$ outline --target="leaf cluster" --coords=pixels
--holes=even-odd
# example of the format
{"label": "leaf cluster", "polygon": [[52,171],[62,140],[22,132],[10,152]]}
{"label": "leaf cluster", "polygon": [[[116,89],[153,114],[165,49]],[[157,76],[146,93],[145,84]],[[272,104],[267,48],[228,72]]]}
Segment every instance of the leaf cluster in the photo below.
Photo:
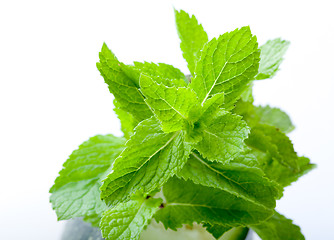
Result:
{"label": "leaf cluster", "polygon": [[312,169],[314,165],[309,163],[309,159],[297,155],[287,134],[294,129],[289,116],[280,109],[253,105],[252,86],[255,81],[274,77],[289,43],[279,39],[272,40],[259,47],[256,38],[246,26],[209,40],[207,34],[194,16],[189,16],[185,11],[175,11],[176,23],[181,42],[180,46],[191,74],[189,78],[178,69],[168,64],[141,63],[135,61],[133,65],[127,65],[119,61],[105,43],[102,47],[97,67],[114,97],[115,111],[121,122],[124,137],[109,135],[93,137],[83,144],[69,157],[50,191],[52,205],[56,212],[59,220],[81,217],[101,229],[103,237],[107,239],[140,239],[140,234],[153,219],[170,229],[176,230],[186,224],[200,223],[217,239],[225,234],[238,233],[245,235],[250,227],[263,239],[297,240],[304,239],[299,227],[275,211],[276,201],[282,197],[284,188]]}

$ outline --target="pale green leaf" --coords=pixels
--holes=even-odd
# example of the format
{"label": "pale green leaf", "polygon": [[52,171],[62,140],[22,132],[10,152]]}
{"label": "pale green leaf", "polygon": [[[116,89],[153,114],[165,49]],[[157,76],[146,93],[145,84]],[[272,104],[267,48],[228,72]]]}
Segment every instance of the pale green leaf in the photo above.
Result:
{"label": "pale green leaf", "polygon": [[[269,156],[268,158],[268,156],[264,158],[263,163],[263,168],[267,176],[271,179],[277,182],[283,186],[284,187],[285,187],[296,181],[302,176],[306,174],[316,167],[316,165],[315,164],[311,164],[309,159],[305,157],[298,157],[297,163],[298,163],[299,170],[295,170],[285,166],[276,161]],[[259,159],[261,160],[260,156]]]}
{"label": "pale green leaf", "polygon": [[[260,169],[256,167],[251,167],[245,164],[239,163],[243,160],[237,160],[228,164],[223,164],[215,162],[210,162],[203,158],[197,153],[193,152],[183,169],[176,175],[186,180],[192,180],[194,183],[206,186],[220,189],[254,204],[260,205],[266,208],[275,208],[276,204],[276,199],[278,199],[281,194],[278,184],[275,183],[264,176],[264,172]],[[251,156],[240,155],[238,158],[244,159]]]}
{"label": "pale green leaf", "polygon": [[189,121],[189,114],[192,109],[197,105],[199,105],[196,94],[189,88],[182,87],[178,88],[174,87],[168,87],[162,84],[159,84],[150,77],[142,74],[140,78],[140,89],[146,98],[145,101],[150,107],[153,111],[156,116],[161,123],[162,129],[165,132],[172,132],[184,129]]}
{"label": "pale green leaf", "polygon": [[164,207],[157,212],[155,216],[155,219],[162,222],[166,228],[176,229],[182,227],[182,224],[203,223],[232,226],[243,226],[249,224],[255,224],[268,218],[273,214],[273,210],[268,209],[244,200],[226,192],[215,188],[211,188],[195,184],[193,182],[180,180],[174,177],[169,180],[163,187],[163,192],[167,202]]}
{"label": "pale green leaf", "polygon": [[287,50],[289,46],[290,43],[287,41],[277,38],[277,39],[267,41],[265,44],[260,47],[261,51],[260,58],[261,58],[259,68],[259,72],[257,76],[256,77],[257,80],[267,79],[268,78],[272,78],[278,70],[280,65],[283,60],[283,56]]}
{"label": "pale green leaf", "polygon": [[188,80],[184,74],[178,69],[169,64],[159,63],[158,64],[146,62],[143,63],[139,62],[134,62],[134,65],[122,65],[123,71],[130,77],[137,80],[135,81],[139,83],[140,75],[144,74],[151,77],[156,81],[165,85],[169,87],[184,87],[188,85]]}
{"label": "pale green leaf", "polygon": [[293,224],[292,220],[288,219],[276,212],[275,213],[275,214],[270,218],[266,221],[260,224],[256,225],[252,225],[250,226],[259,236],[262,240],[305,240],[305,238],[301,232],[300,227],[296,225]]}
{"label": "pale green leaf", "polygon": [[226,111],[220,111],[217,115],[208,122],[202,131],[203,138],[195,147],[204,157],[211,161],[218,161],[224,163],[228,162],[239,154],[243,149],[243,142],[249,133],[249,129],[246,123],[242,120],[240,116],[234,115]]}
{"label": "pale green leaf", "polygon": [[250,81],[254,78],[258,71],[260,50],[259,51],[256,37],[252,35],[249,27],[243,27],[243,28],[234,30],[234,31],[223,34],[218,39],[214,38],[203,47],[200,59],[197,63],[195,73],[195,77],[189,86],[194,89],[203,105],[205,101],[217,93],[224,92],[225,96],[225,107],[230,107],[237,100],[247,87]]}
{"label": "pale green leaf", "polygon": [[105,81],[108,85],[110,92],[112,93],[122,109],[127,112],[131,113],[132,115],[137,121],[141,121],[150,117],[152,113],[144,101],[144,97],[142,95],[139,90],[139,86],[135,79],[131,78],[123,72],[122,67],[122,63],[119,62],[116,57],[107,46],[108,45],[104,44],[99,55],[100,60],[101,61],[97,63],[97,67],[103,77]]}
{"label": "pale green leaf", "polygon": [[98,135],[81,144],[78,150],[75,150],[64,164],[64,168],[59,173],[54,185],[50,190],[51,195],[50,200],[59,220],[63,220],[77,217],[88,216],[102,213],[105,209],[105,205],[100,199],[100,194],[101,178],[103,178],[110,167],[114,160],[124,148],[125,140],[124,138],[118,138],[111,135]]}
{"label": "pale green leaf", "polygon": [[158,199],[151,198],[147,199],[144,198],[142,199],[131,200],[125,203],[121,203],[115,207],[104,212],[101,220],[100,227],[102,232],[102,236],[107,240],[139,240],[140,234],[149,223],[154,214],[158,210],[162,200]]}
{"label": "pale green leaf", "polygon": [[201,24],[199,24],[195,16],[193,14],[190,18],[189,14],[182,10],[179,11],[175,10],[175,17],[178,34],[181,41],[180,45],[181,51],[182,49],[184,59],[188,62],[188,68],[192,76],[194,76],[195,66],[199,58],[200,52],[206,42],[208,42],[208,37]]}
{"label": "pale green leaf", "polygon": [[288,115],[284,112],[278,108],[273,108],[269,106],[254,106],[252,103],[239,100],[236,105],[236,106],[233,110],[233,112],[239,115],[243,116],[243,118],[251,128],[259,124],[265,124],[273,126],[279,129],[284,133],[288,133],[292,131],[294,127]]}
{"label": "pale green leaf", "polygon": [[190,153],[191,146],[184,142],[184,132],[164,133],[161,129],[158,121],[152,117],[152,118],[142,121],[136,128],[134,133],[126,144],[126,148],[116,160],[113,166],[112,172],[103,181],[101,197],[110,206],[114,206],[120,202],[128,200],[130,196],[139,191],[144,194],[148,194],[155,190],[160,188],[165,182],[183,167]]}
{"label": "pale green leaf", "polygon": [[114,98],[114,107],[115,105],[114,111],[117,115],[117,116],[121,123],[121,129],[124,134],[124,136],[127,140],[132,135],[135,127],[138,123],[134,117],[129,113],[123,110],[118,102]]}
{"label": "pale green leaf", "polygon": [[251,129],[251,132],[248,138],[245,142],[248,146],[256,150],[266,153],[270,154],[270,156],[281,164],[290,168],[294,171],[299,171],[298,157],[289,138],[277,128],[268,125],[262,124],[258,124]]}

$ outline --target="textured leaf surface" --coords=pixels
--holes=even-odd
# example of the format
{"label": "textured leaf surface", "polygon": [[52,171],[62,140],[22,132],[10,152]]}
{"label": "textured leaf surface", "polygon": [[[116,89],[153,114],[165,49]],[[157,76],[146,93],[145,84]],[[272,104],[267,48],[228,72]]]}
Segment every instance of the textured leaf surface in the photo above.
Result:
{"label": "textured leaf surface", "polygon": [[169,180],[163,187],[163,192],[167,202],[165,207],[157,212],[155,216],[155,219],[162,222],[166,228],[176,229],[182,227],[182,224],[192,224],[193,222],[233,226],[237,226],[257,223],[262,220],[264,220],[272,215],[273,211],[251,203],[228,193],[215,188],[211,188],[195,184],[193,182],[180,180],[174,177]]}
{"label": "textured leaf surface", "polygon": [[252,103],[243,101],[238,101],[235,108],[234,107],[233,112],[239,115],[243,116],[243,118],[247,123],[251,127],[255,126],[258,124],[266,124],[278,128],[281,132],[286,133],[290,132],[295,128],[291,121],[288,115],[284,112],[278,108],[273,108],[269,106],[254,106]]}
{"label": "textured leaf surface", "polygon": [[204,128],[202,141],[199,142],[195,147],[204,157],[211,161],[218,161],[224,163],[228,162],[239,154],[243,149],[243,141],[247,136],[249,132],[246,122],[243,121],[240,116],[234,115],[228,112],[224,111],[220,111]]}
{"label": "textured leaf surface", "polygon": [[261,57],[259,68],[259,73],[256,77],[257,80],[267,79],[268,78],[272,78],[278,70],[280,65],[283,60],[283,56],[287,50],[289,46],[290,43],[287,41],[277,38],[277,39],[267,41],[265,44],[260,47],[261,51],[260,59]]}
{"label": "textured leaf surface", "polygon": [[131,200],[125,203],[121,203],[114,208],[105,211],[101,220],[100,227],[102,231],[102,236],[107,240],[136,240],[140,238],[140,234],[150,221],[154,214],[159,208],[162,201],[161,199],[156,199],[151,198],[145,199]]}
{"label": "textured leaf surface", "polygon": [[256,225],[252,225],[250,226],[259,236],[262,240],[304,240],[305,238],[301,232],[300,227],[292,223],[292,220],[288,219],[276,212],[275,213],[271,218],[264,222],[260,224]]}
{"label": "textured leaf surface", "polygon": [[179,11],[175,10],[175,16],[177,29],[179,37],[181,41],[180,45],[181,51],[182,49],[184,59],[188,62],[188,68],[192,76],[194,76],[195,66],[199,58],[200,52],[206,42],[208,42],[208,37],[201,24],[199,24],[195,16],[191,16],[187,13],[182,10]]}
{"label": "textured leaf surface", "polygon": [[251,34],[249,27],[244,27],[222,35],[217,39],[213,39],[205,45],[201,53],[201,57],[196,66],[195,77],[189,86],[194,89],[203,105],[205,101],[217,93],[224,92],[225,96],[225,103],[226,107],[230,106],[237,100],[247,87],[249,82],[254,78],[258,71],[260,53],[258,49],[258,45],[256,37]]}
{"label": "textured leaf surface", "polygon": [[[260,169],[256,167],[251,167],[241,163],[233,162],[226,164],[211,162],[204,159],[197,153],[192,153],[186,164],[178,174],[181,177],[186,180],[192,180],[194,183],[203,185],[209,187],[218,188],[229,193],[245,200],[264,207],[271,208],[275,208],[276,204],[276,200],[280,195],[277,184],[264,177],[264,172]],[[252,158],[252,155],[240,155],[239,158]]]}
{"label": "textured leaf surface", "polygon": [[146,62],[143,63],[139,62],[134,62],[134,66],[128,65],[123,65],[122,68],[125,73],[131,78],[136,79],[136,82],[139,82],[140,77],[141,73],[151,77],[156,81],[165,85],[169,87],[184,87],[188,85],[188,81],[185,75],[178,69],[168,64],[160,63],[158,64]]}
{"label": "textured leaf surface", "polygon": [[59,173],[54,185],[50,190],[51,195],[50,200],[57,214],[59,220],[64,220],[76,217],[88,216],[101,213],[105,210],[105,205],[100,199],[100,192],[101,180],[115,159],[123,149],[125,142],[124,138],[118,138],[111,135],[99,135],[89,139],[89,140],[80,145],[78,150],[75,150],[64,164],[64,168]]}
{"label": "textured leaf surface", "polygon": [[108,85],[110,91],[118,102],[123,110],[128,112],[132,114],[137,121],[141,121],[150,117],[152,113],[145,103],[144,98],[138,89],[139,85],[134,78],[130,78],[122,69],[122,63],[119,62],[116,57],[107,46],[108,45],[104,44],[99,55],[100,60],[101,61],[97,63],[97,67],[103,77],[105,81]]}
{"label": "textured leaf surface", "polygon": [[115,105],[114,111],[117,115],[117,116],[121,123],[121,129],[124,134],[124,136],[127,140],[132,135],[135,127],[138,123],[134,117],[129,113],[123,110],[118,102],[114,98],[114,107]]}
{"label": "textured leaf surface", "polygon": [[141,75],[140,80],[140,88],[142,92],[146,97],[145,101],[150,107],[153,111],[157,118],[161,121],[162,125],[162,130],[166,132],[172,132],[180,130],[184,128],[189,118],[189,114],[192,109],[198,104],[196,93],[189,88],[179,87],[181,88],[172,87],[168,87],[162,84],[159,84],[150,77],[145,75]]}
{"label": "textured leaf surface", "polygon": [[309,159],[305,157],[298,157],[297,164],[298,162],[299,170],[294,170],[283,165],[267,156],[266,161],[264,164],[264,170],[267,176],[271,179],[277,182],[283,186],[284,187],[285,187],[296,181],[302,176],[306,174],[316,167],[316,165],[315,164],[311,164]]}
{"label": "textured leaf surface", "polygon": [[183,167],[190,153],[191,147],[183,141],[184,139],[183,132],[168,133],[164,133],[161,129],[157,120],[153,117],[140,123],[136,128],[135,134],[131,136],[130,140],[126,144],[126,148],[116,160],[113,166],[112,172],[108,176],[103,182],[101,197],[109,205],[115,205],[123,201],[127,200],[130,196],[139,191],[144,194],[148,194],[159,188],[171,177]]}
{"label": "textured leaf surface", "polygon": [[268,125],[260,124],[252,128],[249,137],[245,141],[248,146],[254,149],[267,153],[280,163],[290,168],[295,171],[299,171],[298,157],[289,138],[283,133],[276,128]]}

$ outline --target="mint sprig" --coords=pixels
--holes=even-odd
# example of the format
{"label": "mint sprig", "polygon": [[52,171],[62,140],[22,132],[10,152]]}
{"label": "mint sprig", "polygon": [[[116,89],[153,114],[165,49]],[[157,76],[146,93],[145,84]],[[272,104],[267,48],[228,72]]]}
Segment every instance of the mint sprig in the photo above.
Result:
{"label": "mint sprig", "polygon": [[254,105],[252,88],[256,81],[273,77],[277,72],[289,43],[283,40],[276,39],[258,47],[257,38],[251,32],[249,27],[242,27],[210,40],[204,29],[194,16],[190,16],[185,12],[175,10],[175,18],[182,51],[191,75],[187,76],[171,65],[160,63],[136,62],[132,65],[127,65],[119,61],[105,43],[102,47],[97,67],[114,97],[115,111],[120,120],[124,137],[118,138],[111,135],[95,136],[84,143],[69,157],[50,191],[50,200],[59,220],[81,217],[95,226],[99,225],[104,239],[139,239],[141,233],[153,218],[168,228],[176,230],[186,224],[200,223],[215,238],[226,237],[244,239],[250,227],[263,239],[288,240],[304,239],[299,227],[275,211],[276,201],[282,197],[284,188],[315,167],[308,158],[298,156],[287,134],[295,129],[288,115],[278,108]]}

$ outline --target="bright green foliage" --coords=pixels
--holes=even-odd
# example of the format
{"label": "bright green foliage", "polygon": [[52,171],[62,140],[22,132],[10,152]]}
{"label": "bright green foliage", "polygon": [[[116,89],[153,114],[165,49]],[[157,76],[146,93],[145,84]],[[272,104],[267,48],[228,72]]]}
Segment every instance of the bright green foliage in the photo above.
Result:
{"label": "bright green foliage", "polygon": [[96,65],[108,86],[110,91],[123,109],[128,112],[131,113],[136,120],[141,121],[145,119],[150,117],[152,114],[150,110],[144,102],[144,98],[140,92],[138,88],[139,87],[138,82],[136,82],[134,78],[130,78],[122,69],[122,63],[120,63],[116,57],[107,46],[108,45],[104,44],[99,55],[101,61]]}
{"label": "bright green foliage", "polygon": [[286,134],[295,129],[288,115],[279,109],[266,106],[254,106],[252,88],[257,79],[272,78],[277,71],[289,43],[275,38],[259,48],[256,37],[252,34],[249,27],[243,27],[209,40],[203,28],[194,17],[181,10],[175,12],[177,29],[181,42],[181,49],[191,74],[186,76],[177,68],[164,63],[134,62],[131,66],[119,62],[107,45],[103,44],[97,66],[114,97],[115,112],[120,120],[124,137],[118,138],[111,135],[95,136],[84,143],[69,157],[50,191],[50,200],[59,220],[81,217],[94,226],[99,226],[106,240],[138,240],[142,231],[154,218],[168,228],[176,230],[184,225],[200,224],[216,238],[244,240],[250,227],[263,239],[278,240],[304,240],[299,228],[289,220],[275,212],[276,200],[283,196],[283,189],[315,167],[308,158],[298,156]]}
{"label": "bright green foliage", "polygon": [[181,51],[182,49],[184,59],[188,62],[188,68],[192,76],[194,76],[195,68],[197,62],[199,58],[200,52],[206,42],[208,42],[208,37],[201,24],[199,24],[195,16],[189,16],[189,14],[182,10],[179,11],[175,10],[175,17],[178,34],[181,41],[180,45]]}
{"label": "bright green foliage", "polygon": [[284,133],[288,133],[292,131],[294,127],[288,115],[284,112],[278,108],[272,108],[268,106],[254,106],[252,103],[239,100],[236,106],[233,111],[237,114],[242,116],[249,126],[253,127],[259,124],[265,124],[270,125],[279,129]]}
{"label": "bright green foliage", "polygon": [[139,191],[145,194],[149,194],[155,190],[160,188],[172,176],[183,167],[190,153],[191,146],[184,142],[184,137],[182,132],[168,133],[164,133],[161,129],[158,122],[155,118],[150,118],[140,123],[136,128],[134,134],[126,144],[126,148],[116,160],[113,166],[111,174],[103,181],[101,197],[109,206],[114,206],[119,203],[128,200],[130,196]]}
{"label": "bright green foliage", "polygon": [[277,108],[272,108],[268,106],[263,107],[259,106],[260,107],[254,107],[255,114],[259,117],[259,123],[264,124],[266,124],[274,126],[280,129],[283,133],[288,133],[295,129],[288,115],[284,112]]}
{"label": "bright green foliage", "polygon": [[249,27],[243,27],[243,28],[234,30],[234,31],[223,34],[218,39],[214,38],[203,47],[200,59],[197,63],[195,73],[195,77],[190,85],[198,95],[199,99],[203,105],[205,101],[217,93],[224,92],[225,96],[225,107],[231,106],[240,96],[247,87],[249,82],[254,78],[257,73],[259,62],[260,51],[258,49],[258,45],[256,37],[252,35]]}
{"label": "bright green foliage", "polygon": [[159,84],[150,77],[142,74],[140,78],[140,88],[142,92],[146,98],[146,102],[150,107],[153,111],[156,117],[161,121],[162,125],[162,130],[165,132],[174,132],[185,128],[185,126],[189,120],[189,113],[198,103],[197,97],[195,93],[189,88],[182,87],[178,88],[174,87],[168,87],[162,84],[163,83]]}
{"label": "bright green foliage", "polygon": [[294,170],[281,164],[277,161],[276,160],[271,158],[266,155],[266,160],[265,164],[263,168],[267,176],[271,179],[277,182],[283,186],[284,187],[288,186],[289,185],[293,182],[297,181],[300,177],[304,175],[316,167],[316,165],[315,164],[311,164],[309,159],[305,157],[298,157],[297,164],[298,162],[299,170]]}
{"label": "bright green foliage", "polygon": [[[231,194],[250,202],[268,208],[275,208],[276,204],[276,200],[281,195],[278,184],[274,183],[264,176],[264,172],[260,169],[256,167],[246,165],[239,162],[232,162],[229,164],[224,164],[208,161],[200,156],[198,153],[192,153],[187,163],[178,175],[179,176],[186,180],[191,180],[197,184],[201,184],[208,187],[218,188]],[[241,155],[238,157],[243,159],[253,156]]]}
{"label": "bright green foliage", "polygon": [[292,220],[288,219],[276,212],[275,213],[271,218],[264,222],[260,224],[256,225],[252,225],[250,226],[259,236],[262,240],[304,240],[305,238],[302,234],[300,228],[292,223]]}
{"label": "bright green foliage", "polygon": [[283,165],[288,167],[294,171],[299,171],[298,157],[289,138],[285,134],[281,132],[277,128],[267,125],[262,124],[258,124],[258,125],[252,128],[249,138],[245,141],[248,146],[254,149],[262,152],[267,153],[274,159]]}
{"label": "bright green foliage", "polygon": [[211,161],[218,161],[224,163],[228,162],[239,154],[243,149],[243,142],[249,133],[249,129],[244,121],[238,116],[225,111],[221,111],[209,121],[203,131],[203,137],[202,141],[195,146],[198,151],[206,158]]}
{"label": "bright green foliage", "polygon": [[174,177],[167,182],[162,189],[167,202],[164,208],[156,213],[155,218],[158,222],[161,221],[166,228],[176,229],[182,227],[182,224],[192,224],[193,222],[233,226],[244,226],[250,224],[255,224],[266,219],[272,215],[273,211],[237,197],[224,191],[215,188],[203,187],[205,186],[195,184],[190,181],[183,181]]}
{"label": "bright green foliage", "polygon": [[132,135],[135,127],[138,123],[133,116],[129,113],[123,110],[118,102],[114,98],[114,107],[115,105],[114,111],[119,119],[121,123],[121,129],[124,134],[124,136],[127,140]]}
{"label": "bright green foliage", "polygon": [[268,78],[272,78],[278,70],[280,65],[283,60],[283,56],[287,50],[289,46],[290,43],[287,41],[277,38],[277,39],[267,41],[265,44],[260,47],[261,51],[261,55],[260,56],[261,60],[260,62],[258,74],[256,77],[257,80],[267,79]]}
{"label": "bright green foliage", "polygon": [[99,188],[101,185],[101,178],[103,179],[114,160],[124,148],[125,139],[121,138],[117,138],[112,135],[98,135],[81,144],[78,149],[73,152],[63,166],[64,168],[60,171],[55,183],[50,190],[51,196],[50,200],[52,204],[53,208],[56,212],[59,220],[69,219],[75,217],[80,217],[94,215],[102,213],[105,209],[105,205],[99,198],[100,193]]}
{"label": "bright green foliage", "polygon": [[177,87],[184,87],[188,85],[188,81],[185,75],[178,69],[170,65],[162,63],[157,64],[145,62],[143,63],[138,62],[134,62],[134,66],[127,65],[123,65],[123,71],[130,77],[134,79],[139,83],[140,75],[144,74],[151,77],[156,81],[170,87],[174,86]]}
{"label": "bright green foliage", "polygon": [[130,239],[135,240],[139,239],[140,234],[150,221],[156,211],[158,210],[162,200],[160,199],[148,198],[150,199],[140,198],[136,198],[138,199],[128,201],[128,202],[120,204],[114,208],[105,211],[101,220],[100,227],[102,231],[102,236],[107,240],[126,240]]}

